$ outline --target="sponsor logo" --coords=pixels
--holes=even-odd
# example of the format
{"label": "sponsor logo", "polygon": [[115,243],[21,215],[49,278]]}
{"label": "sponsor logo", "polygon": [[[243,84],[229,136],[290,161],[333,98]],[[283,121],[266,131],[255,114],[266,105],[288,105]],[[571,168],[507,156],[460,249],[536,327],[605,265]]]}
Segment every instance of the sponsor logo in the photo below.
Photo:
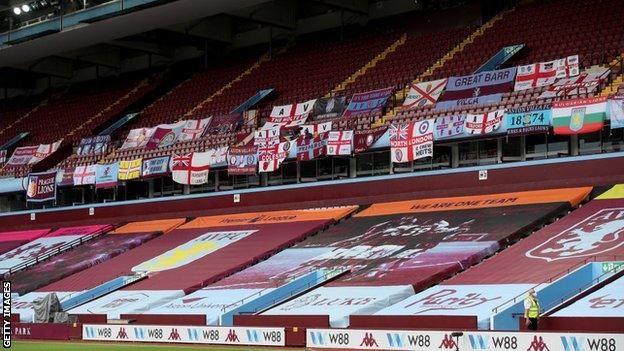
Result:
{"label": "sponsor logo", "polygon": [[501,296],[494,296],[490,298],[484,296],[480,293],[474,292],[463,294],[464,295],[458,294],[456,289],[446,288],[420,299],[405,306],[406,309],[415,305],[420,309],[412,313],[417,314],[434,310],[456,310],[470,308],[490,302],[501,298]]}
{"label": "sponsor logo", "polygon": [[293,301],[290,303],[285,305],[280,309],[285,311],[292,310],[308,306],[326,307],[337,306],[359,306],[366,305],[377,300],[375,297],[350,297],[336,298],[322,297],[321,294],[310,294]]}
{"label": "sponsor logo", "polygon": [[[235,331],[236,330],[230,329],[226,337],[225,341],[228,342],[238,342],[240,341]],[[257,342],[257,340],[253,340],[256,342]],[[251,338],[250,339],[251,341]]]}
{"label": "sponsor logo", "polygon": [[374,347],[372,346],[377,347],[379,346],[372,333],[365,333],[365,334],[359,346]]}
{"label": "sponsor logo", "polygon": [[30,327],[15,327],[13,330],[13,334],[16,335],[26,336],[27,335],[32,335]]}
{"label": "sponsor logo", "polygon": [[116,338],[119,339],[128,339],[128,336],[126,331],[124,327],[121,327],[118,332]]}
{"label": "sponsor logo", "polygon": [[527,349],[527,351],[550,351],[550,350],[545,342],[544,343],[543,337],[539,336],[534,336],[532,341],[530,345]]}
{"label": "sponsor logo", "polygon": [[135,338],[140,340],[145,339],[145,335],[144,330],[143,328],[138,328],[137,327],[133,328],[134,333],[135,337]]}
{"label": "sponsor logo", "polygon": [[181,338],[177,328],[172,328],[172,329],[168,338],[168,340],[181,340]]}
{"label": "sponsor logo", "polygon": [[624,244],[624,208],[611,208],[601,210],[580,222],[552,237],[537,246],[526,253],[527,257],[539,259],[543,259],[549,262],[564,259],[591,256],[599,254],[616,249]]}
{"label": "sponsor logo", "polygon": [[100,306],[95,306],[94,311],[88,310],[91,312],[95,313],[95,311],[100,312],[105,312],[114,311],[127,306],[149,298],[148,294],[142,293],[129,293],[131,294],[124,295],[107,302]]}
{"label": "sponsor logo", "polygon": [[579,338],[572,336],[561,336],[561,341],[564,348],[564,351],[581,351],[583,350],[583,346],[585,342],[585,338]]}
{"label": "sponsor logo", "polygon": [[313,331],[309,332],[310,340],[311,340],[313,345],[325,345],[325,340],[323,336],[323,333],[319,332],[311,332]]}
{"label": "sponsor logo", "polygon": [[443,339],[438,348],[441,349],[452,349],[454,350],[458,348],[457,342],[448,334],[445,334],[444,338]]}
{"label": "sponsor logo", "polygon": [[489,340],[488,337],[481,335],[471,335],[473,334],[469,335],[469,341],[472,349],[475,350],[484,350],[488,349],[489,344]]}

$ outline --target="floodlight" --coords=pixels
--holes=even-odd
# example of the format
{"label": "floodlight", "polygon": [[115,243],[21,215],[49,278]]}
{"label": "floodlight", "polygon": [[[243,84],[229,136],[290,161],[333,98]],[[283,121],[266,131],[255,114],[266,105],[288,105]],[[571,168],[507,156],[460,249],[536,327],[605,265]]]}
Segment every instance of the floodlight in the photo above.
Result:
{"label": "floodlight", "polygon": [[15,7],[14,9],[13,7],[13,11],[15,15],[20,15],[22,12],[20,8],[19,7]]}
{"label": "floodlight", "polygon": [[21,7],[22,11],[25,13],[29,12],[30,10],[30,6],[27,4],[23,4]]}

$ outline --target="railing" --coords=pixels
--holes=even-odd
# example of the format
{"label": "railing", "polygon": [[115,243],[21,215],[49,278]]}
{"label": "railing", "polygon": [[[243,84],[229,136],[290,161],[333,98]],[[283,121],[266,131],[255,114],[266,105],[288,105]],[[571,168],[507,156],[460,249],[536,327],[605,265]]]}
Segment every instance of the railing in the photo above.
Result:
{"label": "railing", "polygon": [[90,240],[106,233],[106,230],[98,230],[96,233],[85,235],[72,241],[65,243],[59,247],[52,250],[44,253],[36,257],[24,262],[10,268],[5,272],[3,274],[4,280],[11,276],[10,275],[18,272],[32,266],[37,264],[50,258],[82,244]]}
{"label": "railing", "polygon": [[[589,263],[594,262],[616,261],[624,259],[624,256],[613,255],[611,256],[599,255],[594,255],[556,274],[550,277],[544,281],[540,283],[534,285],[520,294],[512,298],[493,308],[492,311],[495,314],[501,311],[505,307],[512,305],[524,299],[530,290],[535,289],[541,285],[545,284],[549,284],[556,280],[565,276],[572,272],[577,270]],[[597,260],[600,256],[600,261]],[[610,256],[613,259],[609,259]]]}

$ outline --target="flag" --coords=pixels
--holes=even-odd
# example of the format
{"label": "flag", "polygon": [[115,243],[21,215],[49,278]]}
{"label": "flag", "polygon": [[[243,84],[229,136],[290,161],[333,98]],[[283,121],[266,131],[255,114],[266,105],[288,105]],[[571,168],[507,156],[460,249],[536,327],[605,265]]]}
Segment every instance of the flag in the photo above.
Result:
{"label": "flag", "polygon": [[291,147],[291,142],[286,141],[274,145],[270,144],[262,144],[258,146],[258,172],[272,172],[278,170],[281,164],[289,155]]}
{"label": "flag", "polygon": [[109,144],[111,140],[110,135],[100,135],[91,137],[82,138],[78,147],[77,155],[86,155],[93,154],[97,155],[106,153]]}
{"label": "flag", "polygon": [[255,175],[258,162],[257,150],[257,146],[243,146],[241,147],[230,147],[228,151],[228,175]]}
{"label": "flag", "polygon": [[448,79],[440,79],[435,81],[423,82],[410,85],[410,89],[403,103],[402,107],[404,110],[431,105],[435,105],[438,99],[444,90],[447,83]]}
{"label": "flag", "polygon": [[7,150],[5,149],[1,150],[0,151],[0,164],[4,164],[6,161],[7,154]]}
{"label": "flag", "polygon": [[39,146],[38,145],[34,146],[17,147],[14,151],[12,155],[8,160],[7,165],[13,166],[17,166],[29,164],[30,161],[33,157]]}
{"label": "flag", "polygon": [[57,185],[60,186],[72,186],[74,185],[74,181],[73,177],[74,175],[75,167],[65,167],[57,173]]}
{"label": "flag", "polygon": [[176,143],[180,134],[181,134],[182,130],[186,124],[186,120],[172,124],[164,124],[156,126],[155,129],[151,135],[149,140],[145,146],[145,148],[149,150],[151,149],[167,147],[172,145]]}
{"label": "flag", "polygon": [[189,141],[199,139],[203,135],[205,131],[207,126],[211,123],[211,117],[202,119],[194,120],[187,120],[184,125],[182,129],[178,138],[179,141]]}
{"label": "flag", "polygon": [[132,129],[128,134],[123,144],[120,149],[122,150],[130,148],[136,148],[145,146],[150,139],[153,132],[155,128],[139,128],[135,129]]}
{"label": "flag", "polygon": [[159,156],[161,157],[148,158],[143,160],[142,164],[141,177],[144,178],[154,177],[167,175],[170,161],[170,156]]}
{"label": "flag", "polygon": [[233,113],[231,114],[214,116],[211,120],[209,124],[206,128],[205,135],[227,134],[234,132],[242,121],[242,114],[238,113]]}
{"label": "flag", "polygon": [[316,100],[310,100],[305,102],[296,104],[278,106],[274,106],[267,121],[269,122],[282,124],[284,127],[288,128],[303,125],[312,111]]}
{"label": "flag", "polygon": [[464,125],[464,129],[467,134],[476,134],[480,135],[492,133],[496,132],[500,127],[502,123],[502,119],[504,114],[504,110],[498,110],[479,114],[467,114]]}
{"label": "flag", "polygon": [[103,188],[116,187],[118,183],[119,163],[115,162],[110,164],[96,164],[96,178],[95,180],[96,188]]}
{"label": "flag", "polygon": [[322,98],[318,99],[314,105],[314,110],[312,116],[313,120],[320,121],[335,118],[342,115],[346,107],[346,97],[342,96],[333,96],[335,97]]}
{"label": "flag", "polygon": [[208,158],[208,165],[211,167],[218,167],[227,165],[227,158],[228,146],[224,146],[222,147],[209,149],[205,152]]}
{"label": "flag", "polygon": [[318,134],[311,138],[305,138],[305,136],[300,136],[296,139],[297,151],[297,161],[303,161],[312,160],[320,157],[326,154],[326,147],[327,143],[326,134]]}
{"label": "flag", "polygon": [[608,100],[608,107],[607,111],[610,122],[610,128],[613,129],[620,128],[624,128],[624,95],[615,95]]}
{"label": "flag", "polygon": [[47,157],[56,151],[59,147],[62,141],[58,141],[50,144],[40,144],[37,148],[31,159],[30,159],[28,163],[31,164],[35,164],[39,162]]}
{"label": "flag", "polygon": [[56,183],[57,171],[48,171],[50,172],[33,173],[29,174],[27,179],[26,196],[26,202],[42,202],[56,199]]}
{"label": "flag", "polygon": [[366,115],[379,112],[385,107],[387,101],[392,95],[394,91],[394,86],[382,89],[354,94],[342,116],[345,117],[356,117],[362,115]]}
{"label": "flag", "polygon": [[347,131],[333,131],[329,132],[327,141],[326,152],[327,155],[351,155],[353,148],[354,133],[351,129]]}
{"label": "flag", "polygon": [[517,76],[516,75],[514,90],[517,91],[529,89],[553,84],[556,80],[557,68],[556,61],[550,61],[548,62],[544,62],[521,66],[518,67]]}
{"label": "flag", "polygon": [[251,109],[243,112],[243,125],[245,126],[252,127],[255,129],[257,126],[257,119],[259,115],[259,110],[255,109]]}
{"label": "flag", "polygon": [[389,126],[390,134],[391,160],[394,163],[401,163],[416,160],[421,158],[433,156],[433,128],[434,122],[431,118],[423,121],[393,125]]}
{"label": "flag", "polygon": [[557,101],[552,104],[552,121],[554,133],[560,135],[580,134],[600,131],[603,127],[604,120],[606,115],[606,111],[607,97],[597,97],[595,98],[590,98],[560,101]]}
{"label": "flag", "polygon": [[328,122],[320,123],[307,125],[303,125],[302,124],[301,135],[305,135],[306,131],[313,135],[321,133],[325,133],[331,131],[332,127],[332,122],[330,121]]}
{"label": "flag", "polygon": [[502,98],[502,94],[512,90],[516,73],[516,67],[505,69],[481,72],[470,75],[449,78],[444,93],[436,104],[436,109],[451,109],[451,108],[500,102]]}
{"label": "flag", "polygon": [[439,140],[463,134],[464,133],[465,115],[458,115],[456,116],[447,116],[435,118],[434,127],[434,139]]}
{"label": "flag", "polygon": [[172,177],[174,181],[180,184],[191,185],[198,185],[208,183],[209,165],[209,157],[208,153],[192,152],[188,154],[179,156],[174,154],[172,157]]}
{"label": "flag", "polygon": [[379,138],[385,134],[388,128],[387,126],[381,126],[376,128],[364,130],[356,130],[354,133],[354,152],[357,153],[365,151],[378,141]]}
{"label": "flag", "polygon": [[556,78],[567,78],[577,76],[580,74],[579,57],[578,55],[573,55],[557,60],[557,69]]}
{"label": "flag", "polygon": [[542,133],[548,133],[551,122],[551,107],[548,103],[543,105],[524,106],[516,108],[512,108],[505,110],[504,118],[507,134],[511,136],[520,135],[524,135]]}
{"label": "flag", "polygon": [[279,127],[274,129],[262,129],[254,132],[254,145],[275,145],[280,142],[280,131]]}
{"label": "flag", "polygon": [[610,69],[601,67],[593,67],[584,71],[576,77],[561,79],[557,81],[546,89],[538,98],[551,98],[564,96],[577,95],[583,93],[590,93],[596,91],[601,82],[608,76]]}
{"label": "flag", "polygon": [[96,164],[90,165],[77,166],[74,171],[73,176],[73,181],[74,185],[86,185],[95,184],[96,176]]}
{"label": "flag", "polygon": [[141,173],[142,163],[142,158],[131,160],[127,160],[119,161],[119,168],[118,179],[124,181],[136,179],[140,177]]}

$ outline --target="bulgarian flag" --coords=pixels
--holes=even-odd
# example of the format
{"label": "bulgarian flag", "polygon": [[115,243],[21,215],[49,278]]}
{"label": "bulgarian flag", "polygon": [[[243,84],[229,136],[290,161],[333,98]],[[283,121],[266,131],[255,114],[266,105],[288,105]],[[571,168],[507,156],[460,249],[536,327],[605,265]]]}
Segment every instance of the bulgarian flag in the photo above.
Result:
{"label": "bulgarian flag", "polygon": [[589,98],[561,101],[553,102],[552,107],[552,123],[555,134],[563,135],[580,134],[593,132],[601,130],[606,116],[607,97],[596,97],[594,98]]}

